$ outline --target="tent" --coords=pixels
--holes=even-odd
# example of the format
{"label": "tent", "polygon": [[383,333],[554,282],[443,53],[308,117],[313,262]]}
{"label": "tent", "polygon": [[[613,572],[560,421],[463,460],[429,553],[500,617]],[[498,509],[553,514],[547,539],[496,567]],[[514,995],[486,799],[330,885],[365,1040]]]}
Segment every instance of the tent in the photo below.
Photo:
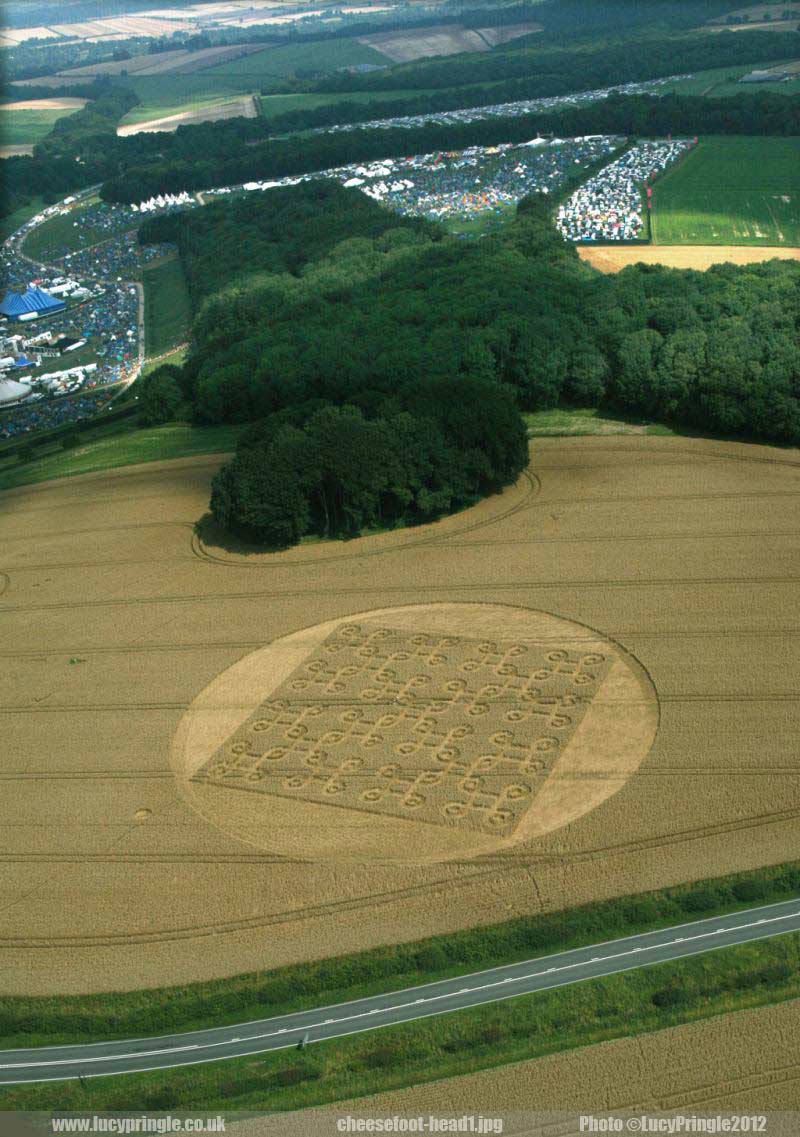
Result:
{"label": "tent", "polygon": [[65,309],[66,305],[64,301],[55,298],[39,287],[34,286],[28,288],[24,293],[8,292],[0,305],[0,314],[12,319],[29,318],[33,315],[40,314],[45,315]]}
{"label": "tent", "polygon": [[30,387],[10,379],[0,380],[0,404],[15,402],[25,398],[30,394]]}

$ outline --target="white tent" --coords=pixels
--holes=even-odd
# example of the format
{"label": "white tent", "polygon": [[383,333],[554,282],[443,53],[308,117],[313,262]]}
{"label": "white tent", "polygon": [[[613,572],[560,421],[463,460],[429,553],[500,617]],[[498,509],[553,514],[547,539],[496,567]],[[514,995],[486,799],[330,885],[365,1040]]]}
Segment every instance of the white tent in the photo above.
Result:
{"label": "white tent", "polygon": [[30,386],[19,383],[11,379],[4,379],[0,381],[0,405],[15,402],[25,398],[30,394]]}

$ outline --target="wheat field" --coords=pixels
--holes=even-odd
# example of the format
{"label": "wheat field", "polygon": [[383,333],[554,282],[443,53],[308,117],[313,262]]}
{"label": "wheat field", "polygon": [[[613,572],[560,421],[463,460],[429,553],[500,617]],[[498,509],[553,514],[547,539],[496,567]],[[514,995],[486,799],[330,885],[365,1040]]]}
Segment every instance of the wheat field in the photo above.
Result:
{"label": "wheat field", "polygon": [[302,545],[281,555],[227,547],[202,525],[217,456],[151,464],[24,487],[2,495],[2,731],[0,988],[7,993],[75,992],[152,986],[221,976],[423,936],[799,857],[797,565],[800,542],[800,455],[797,451],[680,437],[608,437],[536,439],[529,469],[516,486],[440,523],[341,543]]}

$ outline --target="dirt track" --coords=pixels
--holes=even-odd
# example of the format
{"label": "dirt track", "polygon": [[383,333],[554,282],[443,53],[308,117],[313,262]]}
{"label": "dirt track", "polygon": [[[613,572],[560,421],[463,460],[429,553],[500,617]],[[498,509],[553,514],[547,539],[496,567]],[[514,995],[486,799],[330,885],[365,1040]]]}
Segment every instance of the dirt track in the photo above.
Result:
{"label": "dirt track", "polygon": [[[0,961],[3,991],[42,993],[155,985],[220,975],[407,938],[799,856],[797,564],[800,545],[800,454],[796,451],[678,438],[537,439],[531,473],[515,489],[434,526],[267,556],[205,545],[193,535],[218,459],[190,459],[56,481],[3,494],[0,539],[4,574],[2,666],[2,860]],[[657,695],[660,723],[654,745],[637,769],[540,769],[569,804],[585,778],[616,780],[605,800],[565,824],[516,844],[427,861],[418,841],[409,841],[406,858],[354,853],[388,816],[372,809],[320,805],[302,786],[293,800],[217,786],[210,806],[195,799],[172,764],[188,714],[205,711],[197,701],[235,666],[258,695],[258,651],[279,638],[332,621],[340,627],[380,608],[477,604],[473,634],[459,607],[455,683],[472,683],[478,643],[515,643],[524,613],[551,613],[579,628],[593,657],[600,642],[640,665]],[[339,818],[337,844],[326,857],[302,839],[310,815]],[[573,675],[577,644],[556,628],[541,644],[565,652],[556,666]],[[509,606],[509,632],[495,636],[479,614]],[[592,706],[614,705],[600,671],[588,688]],[[234,685],[237,697],[219,705],[240,720],[250,694]],[[247,799],[247,834],[226,802]],[[313,665],[301,682],[317,682],[319,663],[310,649],[297,658]],[[434,608],[420,607],[420,631],[432,635]],[[374,763],[405,761],[378,744]],[[626,695],[616,706],[627,713],[647,704]],[[520,768],[522,785],[539,792],[535,773]],[[312,711],[326,700],[294,687]],[[506,710],[532,711],[511,692]],[[429,728],[409,737],[428,745]]]}
{"label": "dirt track", "polygon": [[800,260],[800,249],[779,247],[713,246],[602,246],[580,245],[578,249],[580,257],[603,272],[614,273],[629,265],[638,263],[657,264],[675,268],[705,270],[713,265],[726,262],[741,265],[760,263],[774,258]]}

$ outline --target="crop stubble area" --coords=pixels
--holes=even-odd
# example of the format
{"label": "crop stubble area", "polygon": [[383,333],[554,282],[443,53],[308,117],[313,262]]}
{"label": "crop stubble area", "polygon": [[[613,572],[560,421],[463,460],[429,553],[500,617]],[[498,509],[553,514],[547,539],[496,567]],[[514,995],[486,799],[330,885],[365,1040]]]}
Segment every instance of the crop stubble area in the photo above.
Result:
{"label": "crop stubble area", "polygon": [[799,452],[703,439],[631,437],[536,439],[530,474],[503,494],[433,526],[270,555],[228,550],[194,535],[220,456],[135,467],[22,488],[3,495],[3,712],[0,982],[5,993],[120,989],[200,979],[354,950],[799,856],[797,564],[800,541]]}
{"label": "crop stubble area", "polygon": [[728,263],[743,265],[762,263],[775,258],[783,260],[800,260],[800,248],[738,246],[646,245],[579,245],[578,252],[580,257],[601,271],[615,273],[630,265],[638,263],[656,264],[671,268],[705,270],[716,264]]}

